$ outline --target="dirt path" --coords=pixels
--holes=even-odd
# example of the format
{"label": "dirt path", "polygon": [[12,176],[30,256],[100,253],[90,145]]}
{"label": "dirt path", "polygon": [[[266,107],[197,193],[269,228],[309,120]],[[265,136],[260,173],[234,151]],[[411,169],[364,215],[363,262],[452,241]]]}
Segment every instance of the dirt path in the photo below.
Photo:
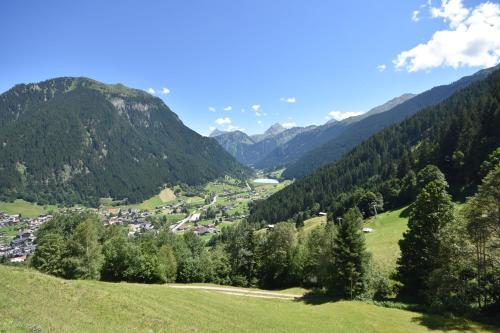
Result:
{"label": "dirt path", "polygon": [[297,299],[302,297],[302,295],[296,294],[291,294],[274,292],[253,290],[240,288],[231,288],[221,287],[203,286],[181,285],[168,285],[172,288],[183,289],[192,289],[205,290],[219,292],[224,293],[230,295],[242,296],[262,298],[266,298],[281,299],[292,300]]}

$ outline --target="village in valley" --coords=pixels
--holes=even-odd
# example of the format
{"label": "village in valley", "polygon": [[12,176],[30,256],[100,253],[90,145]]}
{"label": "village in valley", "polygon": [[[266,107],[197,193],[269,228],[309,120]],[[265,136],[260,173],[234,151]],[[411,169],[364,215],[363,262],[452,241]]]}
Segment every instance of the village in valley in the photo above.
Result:
{"label": "village in valley", "polygon": [[128,227],[128,236],[133,237],[140,233],[168,228],[171,232],[179,234],[187,232],[192,232],[207,241],[215,234],[219,234],[222,228],[242,220],[248,215],[249,205],[252,201],[264,199],[289,184],[289,180],[281,183],[274,180],[261,179],[244,181],[227,177],[196,187],[178,185],[171,188],[165,188],[157,195],[139,204],[126,204],[122,201],[117,201],[107,198],[101,200],[101,206],[97,208],[74,207],[70,208],[55,208],[35,216],[28,217],[23,215],[24,206],[32,205],[24,202],[20,209],[11,208],[5,213],[0,205],[0,260],[12,262],[24,262],[36,249],[36,232],[39,227],[51,219],[55,214],[68,210],[91,210],[98,214],[104,225],[120,225]]}

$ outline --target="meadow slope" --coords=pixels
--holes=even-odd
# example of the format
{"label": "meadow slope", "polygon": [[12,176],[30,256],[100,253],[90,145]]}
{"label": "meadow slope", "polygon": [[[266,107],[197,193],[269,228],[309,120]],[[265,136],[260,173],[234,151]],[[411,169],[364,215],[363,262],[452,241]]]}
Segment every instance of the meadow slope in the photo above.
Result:
{"label": "meadow slope", "polygon": [[448,319],[402,310],[385,308],[360,302],[330,302],[313,304],[301,301],[247,297],[205,290],[172,288],[166,285],[147,285],[90,281],[68,281],[48,276],[28,269],[0,266],[0,332],[364,332],[418,332],[439,331],[456,332],[460,331],[495,332],[496,329],[460,319]]}

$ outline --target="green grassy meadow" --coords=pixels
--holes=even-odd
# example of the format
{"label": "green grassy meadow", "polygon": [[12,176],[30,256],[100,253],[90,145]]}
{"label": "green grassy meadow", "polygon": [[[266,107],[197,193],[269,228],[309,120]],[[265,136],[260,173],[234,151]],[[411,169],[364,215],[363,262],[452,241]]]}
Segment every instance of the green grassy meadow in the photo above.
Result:
{"label": "green grassy meadow", "polygon": [[22,214],[22,216],[32,218],[36,217],[40,215],[49,213],[50,211],[54,211],[58,210],[58,207],[54,205],[47,205],[43,206],[32,203],[26,201],[21,199],[18,199],[12,202],[0,202],[0,211],[5,212],[8,214]]}
{"label": "green grassy meadow", "polygon": [[384,308],[366,303],[351,301],[309,303],[302,301],[256,298],[203,290],[175,289],[165,285],[149,285],[87,281],[66,281],[23,268],[0,266],[0,332],[364,332],[457,332],[461,331],[480,332],[496,332],[493,328],[461,319],[452,319],[421,314],[404,310]]}
{"label": "green grassy meadow", "polygon": [[404,216],[406,207],[401,209],[385,212],[369,219],[364,224],[364,226],[374,229],[374,232],[365,234],[366,244],[368,251],[371,252],[373,261],[376,267],[387,273],[389,273],[395,269],[397,259],[400,255],[400,251],[398,242],[402,237],[407,228],[408,217]]}

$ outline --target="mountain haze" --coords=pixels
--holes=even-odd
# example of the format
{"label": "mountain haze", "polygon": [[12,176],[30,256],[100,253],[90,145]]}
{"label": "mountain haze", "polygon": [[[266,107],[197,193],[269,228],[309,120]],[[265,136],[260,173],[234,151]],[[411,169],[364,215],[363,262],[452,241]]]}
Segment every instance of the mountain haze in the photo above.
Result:
{"label": "mountain haze", "polygon": [[226,132],[215,130],[209,135],[216,139],[222,147],[223,147],[241,163],[250,166],[255,166],[264,158],[275,149],[285,144],[291,140],[296,136],[314,129],[316,126],[300,127],[295,127],[287,129],[280,124],[274,124],[262,134],[249,136],[241,131],[234,131]]}
{"label": "mountain haze", "polygon": [[271,169],[282,166],[286,167],[300,159],[303,155],[340,135],[347,129],[349,125],[357,122],[372,115],[384,112],[399,104],[404,102],[415,96],[411,94],[404,94],[370,110],[362,115],[352,117],[339,121],[332,119],[320,126],[315,127],[310,131],[305,132],[298,135],[284,144],[277,147],[258,162],[256,166],[263,169]]}

